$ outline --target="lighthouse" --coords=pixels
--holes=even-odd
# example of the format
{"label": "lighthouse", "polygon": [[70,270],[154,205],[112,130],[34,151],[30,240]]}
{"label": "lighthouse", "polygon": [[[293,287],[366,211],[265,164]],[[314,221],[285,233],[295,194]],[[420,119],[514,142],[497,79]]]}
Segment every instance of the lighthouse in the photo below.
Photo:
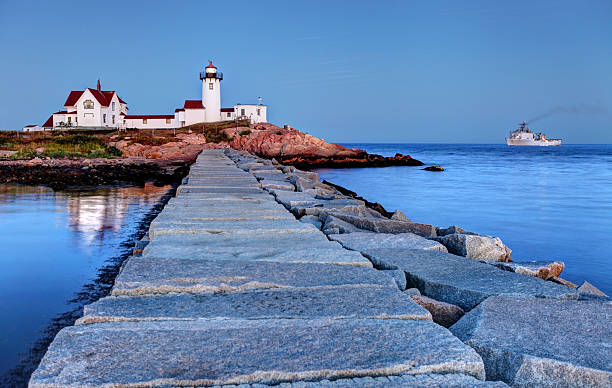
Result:
{"label": "lighthouse", "polygon": [[202,103],[205,109],[205,122],[212,122],[221,121],[221,105],[220,86],[220,82],[223,78],[223,74],[217,71],[217,68],[213,65],[212,61],[209,61],[209,65],[205,69],[205,71],[200,73],[200,78],[202,81]]}

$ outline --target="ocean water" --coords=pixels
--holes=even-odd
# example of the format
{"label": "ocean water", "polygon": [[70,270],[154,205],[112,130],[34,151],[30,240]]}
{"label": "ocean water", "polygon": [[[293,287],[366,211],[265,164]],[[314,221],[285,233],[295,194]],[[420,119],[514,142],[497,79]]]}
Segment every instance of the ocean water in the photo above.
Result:
{"label": "ocean water", "polygon": [[124,187],[56,192],[44,187],[0,185],[0,357],[0,386],[20,387],[26,384],[30,374],[58,329],[73,322],[82,311],[82,306],[104,295],[112,283],[114,275],[123,258],[129,252],[145,218],[169,190],[171,186],[159,187],[148,184],[143,187]]}
{"label": "ocean water", "polygon": [[560,147],[509,147],[504,145],[434,144],[342,144],[348,147],[365,149],[369,152],[389,156],[397,152],[410,155],[429,165],[442,165],[445,172],[427,172],[418,167],[400,167],[345,169],[319,169],[321,177],[352,190],[370,201],[379,202],[389,211],[400,209],[412,220],[442,226],[457,225],[480,234],[500,237],[513,251],[512,256],[515,261],[540,260],[561,260],[567,265],[561,277],[580,285],[585,279],[612,296],[612,145],[564,145]]}

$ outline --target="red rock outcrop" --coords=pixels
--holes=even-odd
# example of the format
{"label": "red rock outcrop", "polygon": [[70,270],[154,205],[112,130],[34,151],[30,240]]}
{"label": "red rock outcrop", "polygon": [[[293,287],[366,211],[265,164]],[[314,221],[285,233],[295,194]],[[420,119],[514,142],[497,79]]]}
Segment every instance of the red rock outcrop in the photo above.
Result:
{"label": "red rock outcrop", "polygon": [[408,155],[397,154],[391,158],[368,153],[360,149],[350,149],[337,144],[329,143],[319,138],[292,128],[282,128],[268,123],[254,124],[251,128],[245,127],[227,128],[223,130],[230,140],[229,142],[210,143],[206,141],[206,137],[200,133],[176,134],[176,141],[169,142],[161,145],[143,145],[126,139],[111,144],[120,149],[124,156],[134,156],[154,159],[192,161],[202,149],[229,147],[253,153],[261,157],[277,159],[281,163],[305,168],[320,167],[367,167],[401,165],[419,166],[424,164]]}
{"label": "red rock outcrop", "polygon": [[247,151],[262,157],[277,159],[280,163],[306,167],[356,167],[402,165],[423,165],[423,163],[407,155],[397,154],[393,157],[385,157],[373,154],[369,154],[365,151],[360,149],[351,149],[328,142],[292,128],[281,128],[268,123],[263,124],[255,124],[251,129],[242,127],[226,129],[226,134],[232,139],[229,144],[232,148]]}

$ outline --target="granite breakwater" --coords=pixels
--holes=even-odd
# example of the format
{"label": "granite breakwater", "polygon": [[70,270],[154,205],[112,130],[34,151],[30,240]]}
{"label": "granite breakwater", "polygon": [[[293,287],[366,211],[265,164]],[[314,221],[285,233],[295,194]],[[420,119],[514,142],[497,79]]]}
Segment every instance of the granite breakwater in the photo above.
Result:
{"label": "granite breakwater", "polygon": [[547,275],[531,276],[518,272],[510,261],[511,251],[497,238],[474,234],[457,227],[443,228],[411,221],[399,211],[387,217],[358,200],[320,182],[317,175],[242,152],[229,149],[203,151],[184,182],[150,227],[148,236],[137,245],[137,253],[128,259],[116,280],[110,295],[85,307],[83,317],[58,334],[29,383],[31,387],[106,386],[266,386],[284,384],[295,387],[482,386],[608,386],[612,383],[611,330],[612,304],[586,285],[578,289],[546,279],[558,280],[559,268],[550,264]]}

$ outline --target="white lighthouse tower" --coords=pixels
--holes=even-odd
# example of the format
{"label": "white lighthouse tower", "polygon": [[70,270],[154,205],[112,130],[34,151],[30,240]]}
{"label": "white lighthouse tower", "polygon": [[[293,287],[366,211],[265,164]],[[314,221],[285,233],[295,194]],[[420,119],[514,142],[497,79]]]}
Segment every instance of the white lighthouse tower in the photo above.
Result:
{"label": "white lighthouse tower", "polygon": [[205,69],[205,71],[200,73],[200,78],[202,81],[202,103],[205,108],[205,122],[212,122],[221,121],[221,110],[220,82],[223,78],[223,74],[217,71],[217,69],[210,60],[208,65]]}

